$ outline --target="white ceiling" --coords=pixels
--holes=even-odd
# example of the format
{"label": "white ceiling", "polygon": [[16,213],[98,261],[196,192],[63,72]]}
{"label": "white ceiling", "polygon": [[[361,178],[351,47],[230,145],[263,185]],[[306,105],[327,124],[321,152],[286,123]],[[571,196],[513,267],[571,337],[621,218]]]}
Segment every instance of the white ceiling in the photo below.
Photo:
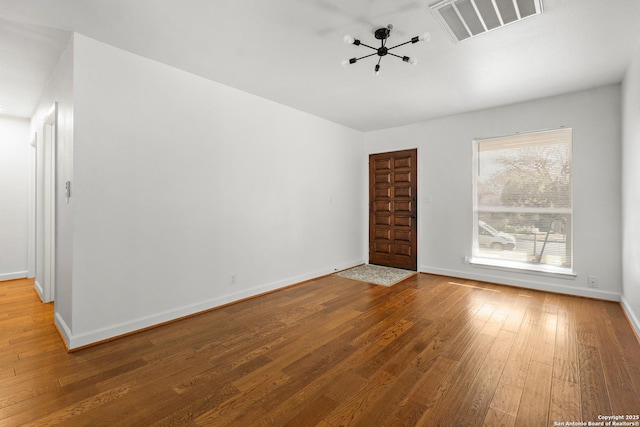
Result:
{"label": "white ceiling", "polygon": [[[33,112],[40,93],[71,32],[77,32],[112,45],[353,128],[366,131],[397,126],[446,115],[491,107],[620,82],[640,37],[640,0],[543,0],[544,13],[460,43],[454,43],[427,7],[437,0],[137,0],[0,0],[0,104],[8,115],[29,117]],[[339,61],[374,51],[341,42],[346,32],[372,46],[378,46],[372,31],[388,24],[395,26],[388,43],[393,46],[423,32],[431,32],[431,41],[404,46],[393,52],[418,58],[418,65],[412,66],[390,56],[382,58],[380,77],[371,75],[377,56],[344,68]]]}

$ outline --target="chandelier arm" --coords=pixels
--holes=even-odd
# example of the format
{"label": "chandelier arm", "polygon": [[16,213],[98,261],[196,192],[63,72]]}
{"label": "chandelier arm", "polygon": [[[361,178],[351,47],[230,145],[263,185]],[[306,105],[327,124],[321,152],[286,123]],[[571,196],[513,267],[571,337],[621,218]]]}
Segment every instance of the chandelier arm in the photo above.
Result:
{"label": "chandelier arm", "polygon": [[395,48],[411,43],[413,43],[413,41],[411,40],[408,41],[389,48],[386,49],[388,50],[395,49]]}
{"label": "chandelier arm", "polygon": [[393,56],[404,60],[404,56],[397,55],[393,53],[389,52],[386,54]]}
{"label": "chandelier arm", "polygon": [[372,56],[377,55],[377,53],[373,53],[368,55],[367,55],[357,58],[356,57],[356,61],[358,61],[362,59],[367,58]]}
{"label": "chandelier arm", "polygon": [[363,46],[377,51],[379,49],[368,45],[361,42],[359,45],[359,46]]}

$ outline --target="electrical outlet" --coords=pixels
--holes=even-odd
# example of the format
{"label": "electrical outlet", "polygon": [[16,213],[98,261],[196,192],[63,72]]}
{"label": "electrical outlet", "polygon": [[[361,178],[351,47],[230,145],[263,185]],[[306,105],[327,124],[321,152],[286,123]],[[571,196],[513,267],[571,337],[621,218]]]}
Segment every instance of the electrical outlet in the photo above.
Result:
{"label": "electrical outlet", "polygon": [[237,281],[237,275],[234,273],[231,277],[231,285],[236,285]]}
{"label": "electrical outlet", "polygon": [[598,278],[594,276],[588,276],[588,287],[593,288],[598,288]]}

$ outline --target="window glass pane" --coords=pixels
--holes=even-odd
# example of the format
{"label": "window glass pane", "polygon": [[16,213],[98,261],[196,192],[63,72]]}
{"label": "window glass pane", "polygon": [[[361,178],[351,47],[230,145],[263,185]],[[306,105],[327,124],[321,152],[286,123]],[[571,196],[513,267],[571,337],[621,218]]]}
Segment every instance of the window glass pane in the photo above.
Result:
{"label": "window glass pane", "polygon": [[516,267],[540,269],[544,267],[571,269],[572,265],[571,223],[572,219],[571,173],[571,128],[478,140],[474,141],[474,236],[473,257],[501,260]]}

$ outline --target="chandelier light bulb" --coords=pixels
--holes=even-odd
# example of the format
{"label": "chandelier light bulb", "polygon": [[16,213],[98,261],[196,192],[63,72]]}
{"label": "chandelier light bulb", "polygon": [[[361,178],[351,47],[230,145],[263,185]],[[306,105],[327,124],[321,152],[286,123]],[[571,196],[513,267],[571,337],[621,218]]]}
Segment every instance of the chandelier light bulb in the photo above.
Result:
{"label": "chandelier light bulb", "polygon": [[405,56],[401,58],[403,61],[408,63],[412,65],[416,65],[418,61],[417,59],[418,58]]}
{"label": "chandelier light bulb", "polygon": [[355,40],[353,37],[347,34],[343,38],[344,43],[349,44],[353,44]]}
{"label": "chandelier light bulb", "polygon": [[379,76],[380,72],[379,73],[380,67],[379,63],[378,65],[377,63],[374,69],[373,74],[375,76]]}
{"label": "chandelier light bulb", "polygon": [[341,61],[341,65],[344,67],[348,67],[349,64],[350,66],[350,61],[345,59]]}
{"label": "chandelier light bulb", "polygon": [[426,32],[425,33],[419,36],[419,40],[422,41],[428,41],[432,38],[431,37],[430,33]]}

